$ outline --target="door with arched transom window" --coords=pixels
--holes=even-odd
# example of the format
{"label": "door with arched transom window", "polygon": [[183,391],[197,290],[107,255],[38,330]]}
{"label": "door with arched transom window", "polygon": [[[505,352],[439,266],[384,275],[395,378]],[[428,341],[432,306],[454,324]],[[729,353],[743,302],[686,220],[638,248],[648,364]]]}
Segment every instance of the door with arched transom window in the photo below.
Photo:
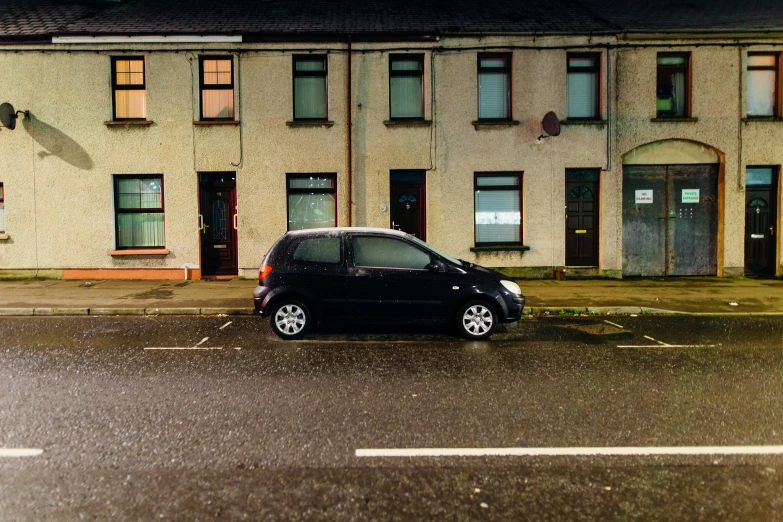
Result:
{"label": "door with arched transom window", "polygon": [[565,207],[566,219],[566,266],[598,266],[598,248],[599,176],[599,171],[595,169],[566,169],[566,203]]}
{"label": "door with arched transom window", "polygon": [[776,167],[746,167],[746,213],[745,236],[745,275],[753,277],[775,277],[777,234],[776,226],[777,212],[778,175]]}

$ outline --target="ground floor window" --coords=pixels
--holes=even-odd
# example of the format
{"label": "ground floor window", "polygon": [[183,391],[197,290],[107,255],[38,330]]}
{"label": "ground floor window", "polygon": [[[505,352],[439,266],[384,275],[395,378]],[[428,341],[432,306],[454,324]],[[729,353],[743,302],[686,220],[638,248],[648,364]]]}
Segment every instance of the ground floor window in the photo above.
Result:
{"label": "ground floor window", "polygon": [[335,227],[337,222],[336,215],[336,174],[288,174],[287,179],[288,214],[288,230],[295,230],[330,227]]}
{"label": "ground floor window", "polygon": [[4,203],[4,188],[3,183],[0,183],[0,233],[4,233],[5,231]]}
{"label": "ground floor window", "polygon": [[486,172],[475,174],[474,194],[475,230],[475,242],[476,246],[507,245],[520,245],[522,237],[521,222],[521,190],[522,172]]}
{"label": "ground floor window", "polygon": [[116,241],[118,249],[141,248],[165,248],[164,230],[163,175],[115,175],[114,180],[115,207]]}

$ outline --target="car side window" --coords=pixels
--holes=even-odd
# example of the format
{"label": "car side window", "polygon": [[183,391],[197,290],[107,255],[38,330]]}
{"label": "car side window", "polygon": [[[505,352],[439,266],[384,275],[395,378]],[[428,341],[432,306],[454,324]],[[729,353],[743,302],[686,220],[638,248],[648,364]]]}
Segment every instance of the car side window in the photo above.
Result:
{"label": "car side window", "polygon": [[353,236],[352,242],[355,266],[366,267],[396,268],[409,269],[425,269],[431,261],[430,254],[418,248],[403,241],[391,238],[363,236]]}
{"label": "car side window", "polygon": [[306,238],[300,241],[293,252],[293,260],[302,262],[319,263],[339,264],[341,260],[340,241],[340,237],[324,237],[322,238]]}

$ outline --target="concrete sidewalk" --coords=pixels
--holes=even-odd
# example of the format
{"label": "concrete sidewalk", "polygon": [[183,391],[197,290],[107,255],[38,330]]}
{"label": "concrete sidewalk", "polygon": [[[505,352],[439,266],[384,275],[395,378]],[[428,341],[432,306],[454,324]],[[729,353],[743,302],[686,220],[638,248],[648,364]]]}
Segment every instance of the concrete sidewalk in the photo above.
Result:
{"label": "concrete sidewalk", "polygon": [[[589,310],[594,313],[677,313],[700,314],[783,314],[783,281],[772,280],[698,278],[679,278],[673,279],[589,280],[519,280],[527,299],[526,313],[557,313]],[[167,314],[190,315],[205,314],[252,315],[252,290],[257,283],[253,280],[207,281],[175,281],[107,280],[99,281],[22,280],[18,281],[0,281],[0,315],[150,315]]]}

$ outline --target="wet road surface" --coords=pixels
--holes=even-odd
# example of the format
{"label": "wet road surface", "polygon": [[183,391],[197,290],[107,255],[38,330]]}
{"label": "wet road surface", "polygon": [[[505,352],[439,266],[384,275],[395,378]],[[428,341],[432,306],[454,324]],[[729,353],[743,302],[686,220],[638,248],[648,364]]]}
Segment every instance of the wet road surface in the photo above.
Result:
{"label": "wet road surface", "polygon": [[504,329],[489,342],[465,342],[436,328],[358,328],[321,331],[300,342],[282,342],[273,336],[266,321],[250,317],[6,318],[0,319],[0,449],[42,449],[37,457],[0,457],[0,520],[157,519],[190,520],[361,520],[365,519],[592,520],[783,520],[783,455],[357,457],[356,450],[402,448],[559,448],[783,446],[783,321],[775,318],[703,318],[642,316],[598,318],[567,317],[528,319]]}

